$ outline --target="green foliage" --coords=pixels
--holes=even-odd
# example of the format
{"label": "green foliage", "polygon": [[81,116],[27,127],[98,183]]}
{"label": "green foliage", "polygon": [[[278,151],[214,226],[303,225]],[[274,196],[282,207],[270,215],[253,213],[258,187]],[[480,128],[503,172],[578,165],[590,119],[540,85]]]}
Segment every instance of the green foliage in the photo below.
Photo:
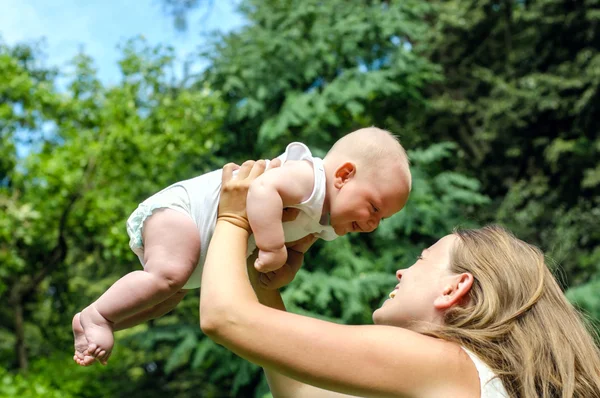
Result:
{"label": "green foliage", "polygon": [[595,322],[596,326],[600,326],[599,317],[596,315],[600,313],[600,299],[597,293],[600,288],[600,281],[597,280],[585,285],[570,289],[567,293],[568,298],[586,313],[590,315],[593,314],[592,318]]}
{"label": "green foliage", "polygon": [[406,121],[410,110],[422,108],[423,87],[439,78],[439,69],[410,50],[411,38],[423,36],[427,27],[422,18],[430,9],[426,2],[418,1],[387,2],[379,1],[362,2],[303,0],[283,1],[246,1],[241,3],[241,11],[249,23],[238,31],[217,36],[206,55],[213,66],[206,74],[211,85],[219,88],[229,105],[226,126],[232,132],[228,149],[229,153],[255,156],[274,155],[289,141],[299,140],[323,151],[337,138],[355,128],[373,124],[393,129]]}
{"label": "green foliage", "polygon": [[[111,386],[104,386],[98,372],[93,375],[87,369],[71,366],[71,357],[64,355],[54,355],[48,358],[36,359],[31,365],[29,372],[25,374],[15,374],[0,367],[0,397],[51,397],[62,398],[95,397],[111,391]],[[100,373],[108,373],[107,368],[103,368]]]}
{"label": "green foliage", "polygon": [[66,398],[75,397],[67,389],[60,387],[53,387],[48,380],[39,377],[25,377],[19,374],[14,375],[6,371],[4,368],[0,368],[0,395],[6,397],[33,397]]}
{"label": "green foliage", "polygon": [[[0,185],[0,255],[3,265],[0,275],[0,298],[10,303],[0,311],[3,326],[15,335],[14,346],[0,354],[8,363],[27,368],[27,357],[51,354],[53,345],[70,351],[70,317],[99,294],[119,276],[131,270],[135,260],[127,245],[124,223],[126,218],[140,201],[172,182],[206,172],[222,162],[214,154],[222,142],[218,134],[225,111],[217,92],[206,86],[197,90],[174,82],[172,72],[174,61],[171,49],[160,47],[151,48],[138,38],[125,44],[120,63],[124,81],[117,87],[105,87],[97,80],[92,60],[82,53],[74,59],[66,92],[58,92],[51,73],[46,73],[28,58],[21,60],[13,54],[16,50],[0,46],[4,84],[0,85],[0,95],[6,98],[12,112],[1,120],[4,135],[17,147],[20,137],[27,137],[29,155],[15,159]],[[51,345],[42,343],[46,338],[54,341]],[[40,55],[26,53],[32,60]],[[20,92],[12,88],[24,86]]]}
{"label": "green foliage", "polygon": [[[532,2],[487,0],[433,2],[436,12],[428,38],[430,44],[423,53],[444,69],[445,81],[432,88],[429,98],[433,105],[416,126],[428,132],[426,140],[452,140],[460,146],[459,154],[449,166],[460,172],[475,177],[482,185],[483,192],[492,197],[492,204],[477,218],[482,222],[498,222],[506,225],[524,240],[538,244],[548,252],[549,259],[565,288],[581,286],[585,292],[598,274],[600,236],[594,222],[600,213],[598,166],[600,155],[600,138],[597,120],[600,115],[599,87],[600,54],[596,43],[599,35],[597,1],[544,0]],[[592,315],[600,316],[596,309]]]}

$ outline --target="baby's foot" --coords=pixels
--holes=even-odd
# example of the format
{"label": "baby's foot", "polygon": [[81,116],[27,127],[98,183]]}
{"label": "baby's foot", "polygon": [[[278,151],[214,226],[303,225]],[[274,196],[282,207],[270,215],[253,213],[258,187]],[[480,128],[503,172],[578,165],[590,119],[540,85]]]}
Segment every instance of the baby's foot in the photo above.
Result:
{"label": "baby's foot", "polygon": [[83,328],[85,337],[88,342],[87,350],[87,355],[99,360],[104,365],[110,356],[114,344],[113,329],[113,323],[102,316],[98,311],[93,304],[82,311],[80,317],[81,325]]}
{"label": "baby's foot", "polygon": [[87,366],[94,362],[95,358],[89,355],[87,355],[88,341],[85,336],[83,328],[80,321],[80,313],[77,313],[73,318],[72,322],[72,326],[74,338],[74,343],[75,351],[73,359],[77,363],[82,366]]}

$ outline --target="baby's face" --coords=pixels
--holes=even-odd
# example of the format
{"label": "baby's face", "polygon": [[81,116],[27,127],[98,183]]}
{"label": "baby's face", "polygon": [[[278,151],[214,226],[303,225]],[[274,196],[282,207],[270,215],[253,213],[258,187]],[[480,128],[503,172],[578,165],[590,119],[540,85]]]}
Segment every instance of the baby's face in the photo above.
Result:
{"label": "baby's face", "polygon": [[330,205],[330,224],[338,235],[344,235],[349,232],[371,232],[376,229],[383,218],[389,217],[402,209],[407,201],[409,193],[409,187],[405,180],[399,177],[374,180],[366,178],[360,178],[356,177],[346,182],[337,192]]}

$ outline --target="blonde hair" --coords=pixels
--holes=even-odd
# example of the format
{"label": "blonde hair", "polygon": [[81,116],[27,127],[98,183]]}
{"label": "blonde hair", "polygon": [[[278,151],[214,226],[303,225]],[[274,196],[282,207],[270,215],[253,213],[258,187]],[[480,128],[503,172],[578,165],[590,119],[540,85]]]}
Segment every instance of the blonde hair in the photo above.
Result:
{"label": "blonde hair", "polygon": [[579,397],[583,398],[600,397],[600,351],[595,344],[591,329],[584,321],[576,309],[569,303],[544,261],[544,255],[538,248],[520,240],[500,226],[490,226],[479,229],[454,231],[459,238],[451,253],[450,262],[450,271],[457,274],[468,272],[474,276],[474,282],[463,305],[453,307],[445,313],[444,325],[422,333],[458,343],[473,352],[486,363],[499,378],[510,395],[516,397]]}

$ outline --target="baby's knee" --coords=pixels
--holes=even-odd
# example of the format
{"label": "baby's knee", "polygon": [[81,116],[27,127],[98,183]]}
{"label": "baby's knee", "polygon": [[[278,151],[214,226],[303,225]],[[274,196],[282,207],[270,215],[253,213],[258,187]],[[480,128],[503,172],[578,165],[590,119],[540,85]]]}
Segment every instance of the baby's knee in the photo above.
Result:
{"label": "baby's knee", "polygon": [[172,292],[177,292],[181,290],[189,278],[190,274],[187,269],[177,264],[172,264],[166,263],[160,267],[154,267],[152,268],[146,267],[146,271],[150,273],[155,278],[161,290]]}

